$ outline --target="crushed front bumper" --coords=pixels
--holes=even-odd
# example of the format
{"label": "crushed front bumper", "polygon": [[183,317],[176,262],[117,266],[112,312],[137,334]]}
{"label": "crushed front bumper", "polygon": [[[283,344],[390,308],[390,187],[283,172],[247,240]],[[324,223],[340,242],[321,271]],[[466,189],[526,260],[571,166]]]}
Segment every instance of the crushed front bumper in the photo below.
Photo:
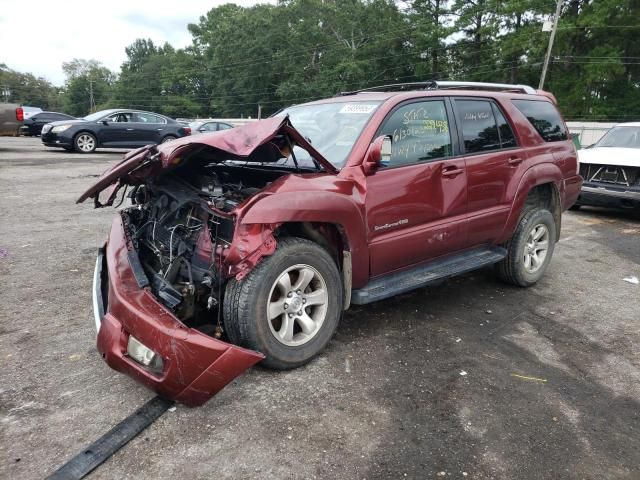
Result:
{"label": "crushed front bumper", "polygon": [[[121,218],[117,216],[113,222],[109,239],[104,249],[100,249],[94,273],[93,296],[94,317],[98,331],[97,346],[98,350],[109,366],[136,379],[162,396],[190,406],[198,406],[204,403],[233,379],[264,358],[262,354],[217,340],[183,324],[168,309],[158,302],[148,288],[140,288],[129,259],[130,246],[126,238]],[[154,373],[127,355],[127,346],[130,335],[161,356],[164,368],[161,373]]]}

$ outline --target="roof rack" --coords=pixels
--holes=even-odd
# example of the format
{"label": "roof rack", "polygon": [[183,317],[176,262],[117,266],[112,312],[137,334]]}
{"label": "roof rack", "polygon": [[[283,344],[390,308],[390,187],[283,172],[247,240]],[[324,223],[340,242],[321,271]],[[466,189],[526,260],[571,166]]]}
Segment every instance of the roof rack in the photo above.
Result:
{"label": "roof rack", "polygon": [[447,81],[425,81],[423,82],[416,82],[392,84],[366,88],[358,90],[346,92],[340,92],[338,96],[343,96],[366,92],[387,92],[391,91],[424,90],[459,89],[499,91],[523,93],[528,94],[537,94],[536,90],[529,85],[514,84],[477,82]]}

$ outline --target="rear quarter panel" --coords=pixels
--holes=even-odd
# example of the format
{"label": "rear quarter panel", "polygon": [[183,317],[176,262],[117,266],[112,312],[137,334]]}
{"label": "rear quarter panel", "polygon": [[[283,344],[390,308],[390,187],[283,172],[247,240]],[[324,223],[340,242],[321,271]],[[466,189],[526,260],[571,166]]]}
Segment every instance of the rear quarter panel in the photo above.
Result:
{"label": "rear quarter panel", "polygon": [[549,183],[553,184],[559,193],[562,211],[568,208],[575,202],[580,189],[581,179],[577,174],[577,152],[570,138],[564,141],[548,142],[544,140],[525,116],[516,108],[510,99],[529,100],[541,100],[527,95],[519,95],[511,97],[500,96],[499,102],[515,129],[515,133],[520,144],[526,153],[526,159],[519,167],[507,188],[507,196],[511,202],[511,209],[503,231],[496,243],[501,243],[509,239],[515,229],[529,192],[536,186]]}

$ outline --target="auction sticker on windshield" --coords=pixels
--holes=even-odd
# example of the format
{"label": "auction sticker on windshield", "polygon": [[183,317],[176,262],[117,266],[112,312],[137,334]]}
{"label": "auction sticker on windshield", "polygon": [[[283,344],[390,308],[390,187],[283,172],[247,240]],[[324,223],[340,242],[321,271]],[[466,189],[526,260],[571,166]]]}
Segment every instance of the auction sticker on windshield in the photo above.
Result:
{"label": "auction sticker on windshield", "polygon": [[368,114],[372,112],[376,109],[378,105],[365,104],[357,103],[353,103],[349,104],[345,104],[338,113],[345,114]]}

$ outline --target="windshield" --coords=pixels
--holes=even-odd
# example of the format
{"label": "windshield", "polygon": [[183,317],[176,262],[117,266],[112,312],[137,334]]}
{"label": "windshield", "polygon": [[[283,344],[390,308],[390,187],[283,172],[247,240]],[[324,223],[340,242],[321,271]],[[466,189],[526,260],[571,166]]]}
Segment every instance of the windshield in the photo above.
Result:
{"label": "windshield", "polygon": [[640,127],[624,126],[618,126],[620,127],[615,127],[608,131],[603,137],[595,146],[600,147],[634,148],[636,149],[640,148]]}
{"label": "windshield", "polygon": [[91,121],[96,121],[116,110],[105,110],[97,112],[96,112],[92,114],[88,115],[84,117],[83,116],[84,120]]}
{"label": "windshield", "polygon": [[[381,102],[377,101],[362,101],[360,102],[343,102],[295,106],[288,108],[277,114],[278,118],[289,114],[291,123],[322,155],[338,169],[343,167],[350,152],[365,126]],[[313,161],[308,152],[296,146],[293,150],[300,166],[313,166]],[[288,158],[286,164],[292,163],[291,158]]]}

